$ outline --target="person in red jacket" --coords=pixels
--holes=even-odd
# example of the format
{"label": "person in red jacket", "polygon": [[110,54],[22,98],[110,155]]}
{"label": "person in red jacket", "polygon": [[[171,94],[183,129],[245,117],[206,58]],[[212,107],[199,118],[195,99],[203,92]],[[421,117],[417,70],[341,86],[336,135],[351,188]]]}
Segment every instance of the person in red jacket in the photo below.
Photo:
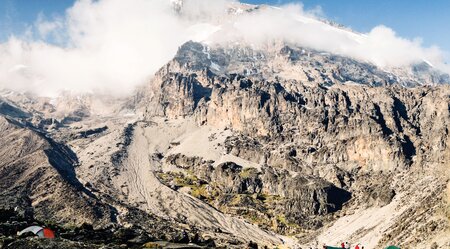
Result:
{"label": "person in red jacket", "polygon": [[355,249],[360,249],[359,244],[355,246]]}
{"label": "person in red jacket", "polygon": [[343,241],[341,244],[341,247],[345,249],[345,243]]}

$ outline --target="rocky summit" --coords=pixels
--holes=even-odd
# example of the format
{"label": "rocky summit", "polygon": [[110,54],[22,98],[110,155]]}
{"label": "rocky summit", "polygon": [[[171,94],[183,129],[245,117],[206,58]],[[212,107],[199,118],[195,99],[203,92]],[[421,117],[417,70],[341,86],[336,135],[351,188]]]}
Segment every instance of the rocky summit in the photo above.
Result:
{"label": "rocky summit", "polygon": [[[367,249],[378,249],[393,245],[403,248],[450,249],[450,76],[425,61],[405,67],[383,68],[368,62],[279,40],[257,45],[241,42],[187,42],[180,46],[175,56],[162,67],[130,96],[115,97],[105,94],[77,94],[66,92],[52,98],[0,88],[0,249],[40,248],[322,248],[323,244],[336,246],[346,241],[355,245],[360,243]],[[56,239],[43,239],[28,233],[18,236],[17,232],[32,225],[50,228],[56,233]],[[234,5],[227,15],[256,11],[264,6]],[[183,1],[173,1],[178,15],[183,16]]]}

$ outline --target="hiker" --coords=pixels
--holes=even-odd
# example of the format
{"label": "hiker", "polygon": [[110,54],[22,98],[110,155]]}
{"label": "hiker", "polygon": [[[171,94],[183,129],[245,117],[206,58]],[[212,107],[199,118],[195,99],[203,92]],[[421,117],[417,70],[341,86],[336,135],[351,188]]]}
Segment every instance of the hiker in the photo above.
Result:
{"label": "hiker", "polygon": [[342,241],[341,246],[342,248],[345,249],[346,247],[345,248],[345,243],[343,242]]}
{"label": "hiker", "polygon": [[346,249],[350,249],[350,244],[347,242],[345,242],[345,247]]}
{"label": "hiker", "polygon": [[355,249],[360,249],[360,245],[359,247],[360,244],[357,244],[355,247]]}

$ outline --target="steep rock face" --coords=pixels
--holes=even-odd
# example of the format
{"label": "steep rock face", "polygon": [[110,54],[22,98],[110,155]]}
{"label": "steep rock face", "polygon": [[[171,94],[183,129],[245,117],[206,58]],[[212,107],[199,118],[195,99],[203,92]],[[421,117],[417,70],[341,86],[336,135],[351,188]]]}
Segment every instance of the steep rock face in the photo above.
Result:
{"label": "steep rock face", "polygon": [[[433,128],[432,134],[445,134],[445,128],[433,127],[429,122],[434,119],[433,115],[449,115],[445,104],[448,92],[448,87],[409,89],[395,86],[380,88],[361,85],[346,85],[336,84],[329,86],[311,85],[298,80],[288,80],[280,78],[274,81],[261,80],[257,77],[232,74],[218,75],[209,70],[205,63],[200,63],[196,60],[204,61],[204,53],[198,51],[200,47],[188,48],[189,54],[184,47],[174,61],[186,66],[184,71],[170,65],[162,71],[175,70],[156,78],[153,86],[156,94],[148,105],[148,116],[161,115],[171,118],[190,116],[195,116],[199,124],[208,124],[216,126],[226,126],[250,136],[255,136],[278,143],[295,144],[296,157],[307,163],[332,164],[346,164],[350,167],[362,167],[366,169],[387,170],[406,168],[412,163],[413,157],[422,158],[419,151],[422,141],[430,145],[436,137],[422,131]],[[191,62],[187,63],[177,57],[194,56]],[[270,164],[276,164],[276,159],[268,158]],[[445,147],[431,153],[440,153]],[[439,126],[447,126],[446,120]],[[433,100],[443,103],[429,103]],[[332,156],[326,153],[333,151]]]}
{"label": "steep rock face", "polygon": [[[297,234],[303,239],[313,238],[308,229],[330,228],[331,221],[364,208],[383,210],[400,203],[415,211],[421,198],[400,183],[418,187],[414,180],[420,172],[438,181],[431,187],[430,196],[449,180],[446,175],[439,175],[449,157],[449,138],[448,131],[450,118],[449,105],[450,88],[446,86],[421,87],[425,84],[445,83],[445,74],[428,82],[420,77],[412,77],[396,72],[391,74],[370,65],[339,57],[285,46],[280,49],[261,51],[248,48],[211,48],[195,43],[187,43],[181,47],[175,59],[160,70],[149,86],[149,92],[141,106],[145,107],[145,117],[149,120],[158,116],[173,120],[193,117],[200,126],[224,127],[234,132],[218,145],[227,158],[237,157],[247,162],[242,164],[221,159],[225,164],[199,158],[189,159],[182,155],[169,155],[170,159],[162,157],[165,162],[199,178],[193,182],[202,188],[187,184],[179,185],[160,180],[164,183],[198,197],[225,212],[241,216],[262,227],[286,234]],[[377,229],[381,229],[390,239],[373,237],[372,246],[403,242],[407,245],[416,245],[425,241],[412,241],[399,233],[387,231],[400,224],[396,223],[355,231],[353,239],[371,235]],[[244,164],[255,164],[260,166],[243,180],[239,175],[248,170]],[[406,205],[406,195],[417,196],[416,204]],[[242,211],[241,207],[252,207],[256,212]],[[398,217],[407,214],[402,212],[391,215]],[[444,224],[438,230],[443,232],[447,229]],[[442,208],[437,198],[433,203]],[[260,220],[271,220],[271,225]],[[433,219],[431,214],[423,221]],[[177,175],[184,180],[186,175]]]}

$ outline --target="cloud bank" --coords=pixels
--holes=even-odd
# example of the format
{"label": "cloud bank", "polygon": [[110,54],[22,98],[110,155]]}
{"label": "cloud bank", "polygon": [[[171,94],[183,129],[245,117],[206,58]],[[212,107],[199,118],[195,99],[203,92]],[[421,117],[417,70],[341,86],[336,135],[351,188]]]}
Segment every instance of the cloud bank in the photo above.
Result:
{"label": "cloud bank", "polygon": [[[7,41],[0,44],[0,88],[8,88],[20,91],[31,91],[41,95],[56,95],[59,91],[86,92],[102,92],[116,94],[130,94],[135,86],[144,82],[157,70],[173,57],[180,45],[189,40],[216,42],[245,41],[250,44],[263,44],[274,39],[282,39],[288,42],[346,56],[373,63],[381,67],[392,67],[403,66],[426,60],[438,67],[444,68],[442,52],[436,47],[424,48],[419,40],[409,40],[398,37],[393,30],[383,26],[376,27],[368,34],[359,34],[327,25],[317,20],[316,14],[321,11],[305,11],[300,4],[283,6],[279,8],[263,7],[251,12],[244,11],[253,7],[229,0],[184,0],[182,6],[179,0],[97,0],[78,0],[63,16],[50,18],[40,15],[27,33],[18,37],[12,37]],[[172,5],[178,2],[180,4],[177,12]]]}
{"label": "cloud bank", "polygon": [[367,34],[360,34],[341,28],[328,25],[320,21],[309,13],[304,11],[301,5],[286,5],[282,9],[268,8],[239,18],[235,27],[240,34],[245,34],[244,37],[248,42],[257,43],[279,37],[292,43],[324,51],[348,56],[375,64],[381,67],[390,67],[403,66],[425,60],[438,64],[443,60],[442,53],[438,47],[423,48],[420,39],[413,40],[409,40],[398,37],[392,29],[384,26],[378,26],[374,28]]}

